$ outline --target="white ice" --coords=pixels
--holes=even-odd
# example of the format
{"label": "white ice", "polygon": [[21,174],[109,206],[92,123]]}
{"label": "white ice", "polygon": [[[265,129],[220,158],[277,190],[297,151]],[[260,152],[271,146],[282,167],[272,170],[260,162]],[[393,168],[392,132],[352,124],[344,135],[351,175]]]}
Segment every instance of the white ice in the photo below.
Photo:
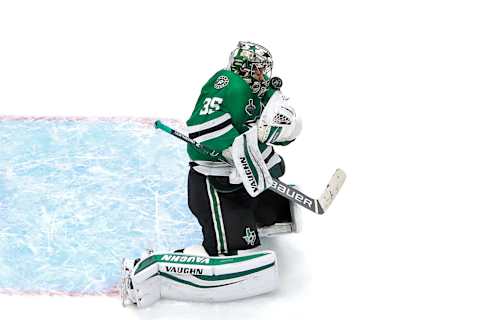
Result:
{"label": "white ice", "polygon": [[0,118],[0,140],[4,141],[0,164],[3,171],[0,177],[0,201],[2,205],[0,225],[0,256],[4,262],[0,265],[0,292],[7,293],[111,294],[116,291],[120,272],[119,265],[123,257],[137,258],[147,247],[163,253],[201,242],[201,232],[197,222],[188,209],[185,190],[188,165],[185,144],[167,134],[154,129],[154,119],[120,119]]}

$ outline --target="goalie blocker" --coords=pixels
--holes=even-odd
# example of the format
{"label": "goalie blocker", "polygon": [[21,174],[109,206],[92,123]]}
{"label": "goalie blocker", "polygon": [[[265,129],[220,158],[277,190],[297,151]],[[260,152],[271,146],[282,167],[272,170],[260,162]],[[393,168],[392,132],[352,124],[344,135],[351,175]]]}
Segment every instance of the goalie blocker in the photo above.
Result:
{"label": "goalie blocker", "polygon": [[216,302],[240,299],[266,293],[276,289],[278,282],[278,276],[276,256],[273,251],[262,251],[238,256],[222,257],[211,257],[204,255],[194,255],[182,253],[156,254],[151,254],[138,261],[124,261],[121,293],[124,306],[128,304],[135,304],[141,308],[146,307],[163,298],[181,300],[193,301]]}

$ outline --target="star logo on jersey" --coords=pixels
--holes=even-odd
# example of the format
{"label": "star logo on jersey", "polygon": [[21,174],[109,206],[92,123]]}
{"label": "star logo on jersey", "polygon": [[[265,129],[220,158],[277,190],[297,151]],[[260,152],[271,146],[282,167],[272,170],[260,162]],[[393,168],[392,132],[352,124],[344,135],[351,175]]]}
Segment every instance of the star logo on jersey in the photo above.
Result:
{"label": "star logo on jersey", "polygon": [[249,99],[249,100],[248,104],[245,107],[245,112],[250,116],[252,116],[256,108],[255,103],[254,105],[253,99]]}
{"label": "star logo on jersey", "polygon": [[219,90],[227,86],[229,82],[229,78],[225,76],[222,75],[217,78],[214,84],[214,88],[218,90]]}
{"label": "star logo on jersey", "polygon": [[245,236],[242,237],[248,245],[253,246],[254,246],[256,239],[256,235],[255,231],[247,227],[245,230]]}

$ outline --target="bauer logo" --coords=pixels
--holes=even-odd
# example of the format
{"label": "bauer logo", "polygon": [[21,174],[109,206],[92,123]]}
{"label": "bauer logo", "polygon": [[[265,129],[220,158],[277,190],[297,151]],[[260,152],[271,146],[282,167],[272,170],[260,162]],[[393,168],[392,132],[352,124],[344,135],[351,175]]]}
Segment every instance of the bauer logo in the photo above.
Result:
{"label": "bauer logo", "polygon": [[160,261],[175,262],[189,264],[208,264],[210,263],[210,259],[205,257],[194,256],[180,255],[163,255],[163,256]]}
{"label": "bauer logo", "polygon": [[275,189],[283,194],[286,194],[289,198],[294,199],[299,202],[302,203],[309,208],[313,208],[314,203],[313,203],[312,199],[309,198],[300,193],[295,191],[295,190],[290,188],[287,186],[280,183],[274,180],[272,186]]}

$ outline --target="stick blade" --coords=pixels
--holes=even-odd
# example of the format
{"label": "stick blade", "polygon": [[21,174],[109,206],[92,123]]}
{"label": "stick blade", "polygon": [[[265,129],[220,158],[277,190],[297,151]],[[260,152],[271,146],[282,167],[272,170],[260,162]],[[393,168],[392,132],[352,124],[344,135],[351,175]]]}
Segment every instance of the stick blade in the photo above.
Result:
{"label": "stick blade", "polygon": [[326,211],[333,201],[343,185],[346,178],[345,172],[341,169],[336,169],[327,186],[320,198],[319,201],[323,211]]}

